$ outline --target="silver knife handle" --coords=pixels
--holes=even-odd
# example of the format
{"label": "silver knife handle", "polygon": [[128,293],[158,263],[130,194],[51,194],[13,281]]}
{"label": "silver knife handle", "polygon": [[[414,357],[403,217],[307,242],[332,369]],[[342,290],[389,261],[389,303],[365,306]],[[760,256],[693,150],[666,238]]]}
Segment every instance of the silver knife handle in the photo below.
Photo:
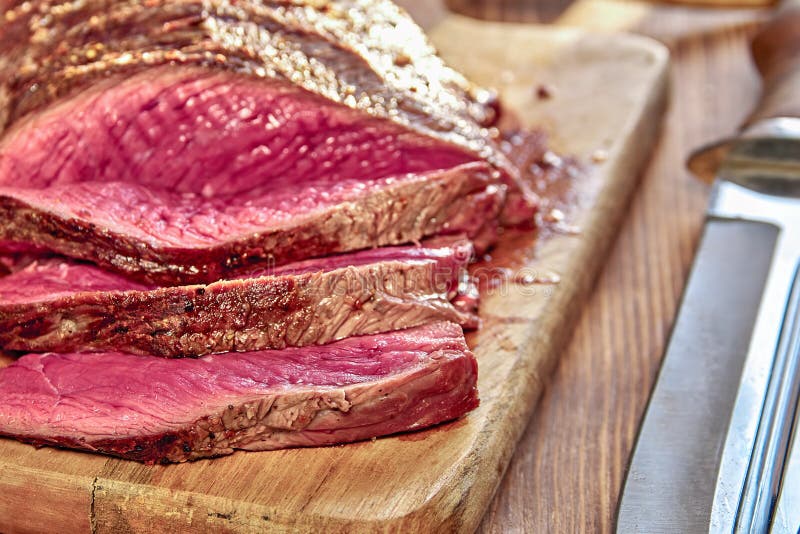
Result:
{"label": "silver knife handle", "polygon": [[[738,529],[737,519],[740,510],[746,511],[754,501],[743,499],[749,472],[752,459],[757,465],[760,460],[753,454],[759,432],[759,424],[767,402],[771,374],[779,348],[781,326],[784,322],[791,288],[795,277],[800,246],[800,213],[797,200],[762,194],[728,182],[721,182],[716,185],[709,214],[727,218],[743,218],[772,223],[781,228],[749,347],[722,454],[711,514],[709,532],[728,534]],[[756,483],[761,477],[754,475]]]}
{"label": "silver knife handle", "polygon": [[[800,529],[800,411],[795,407],[793,436],[790,442],[788,457],[783,470],[780,491],[773,515],[771,530],[771,534],[796,534]],[[798,352],[800,348],[796,344],[794,350]],[[797,337],[794,342],[797,343]]]}
{"label": "silver knife handle", "polygon": [[[795,268],[795,278],[782,329],[760,422],[738,513],[736,531],[741,533],[766,532],[771,522],[773,507],[777,499],[788,449],[800,385],[800,316],[800,284]],[[792,534],[796,534],[799,524],[794,526]]]}

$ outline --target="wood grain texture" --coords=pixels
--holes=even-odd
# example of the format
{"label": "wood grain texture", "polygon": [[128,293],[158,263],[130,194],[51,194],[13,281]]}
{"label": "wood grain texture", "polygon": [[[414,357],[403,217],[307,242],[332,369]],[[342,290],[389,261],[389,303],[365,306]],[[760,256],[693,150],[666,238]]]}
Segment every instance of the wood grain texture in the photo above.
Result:
{"label": "wood grain texture", "polygon": [[[654,38],[672,47],[688,39],[717,36],[723,41],[741,30],[750,30],[770,15],[773,10],[765,8],[750,8],[728,9],[705,7],[687,7],[632,0],[580,0],[573,3],[553,22],[561,26],[573,26],[594,31],[617,31],[634,32]],[[709,42],[709,49],[713,49],[713,42]],[[746,55],[740,60],[747,61]],[[713,61],[713,55],[708,58]]]}
{"label": "wood grain texture", "polygon": [[[688,30],[695,32],[710,28],[728,27],[737,22],[752,22],[753,14],[765,11],[767,7],[775,4],[777,0],[670,0],[661,3],[643,0],[444,0],[444,4],[452,11],[483,20],[540,23],[568,24],[570,20],[583,28],[606,29],[628,29],[638,32],[653,35],[663,31],[684,33]],[[427,0],[398,0],[420,20],[425,21],[428,13],[440,11],[442,2]],[[673,25],[674,18],[691,18],[689,22],[680,26]],[[634,27],[630,22],[633,18],[642,20]],[[689,9],[679,5],[665,5],[670,3],[692,5]],[[723,9],[733,7],[737,9]]]}
{"label": "wood grain texture", "polygon": [[[63,530],[70,531],[117,532],[173,531],[177,532],[326,531],[382,530],[429,531],[471,531],[478,525],[566,341],[623,216],[636,179],[657,136],[664,103],[667,57],[664,50],[647,39],[619,36],[591,36],[575,30],[489,25],[451,17],[433,31],[433,38],[445,57],[479,83],[500,86],[506,102],[528,124],[547,124],[557,147],[586,161],[600,148],[609,156],[576,179],[577,204],[567,220],[583,229],[578,235],[559,235],[532,245],[531,239],[506,243],[505,248],[536,247],[535,259],[526,266],[537,272],[556,271],[563,281],[554,287],[507,284],[485,298],[481,308],[486,324],[470,341],[479,359],[481,407],[462,420],[420,433],[340,447],[239,454],[215,460],[168,466],[151,466],[62,450],[34,448],[8,440],[0,440],[0,494],[20,494],[0,510],[0,532]],[[554,98],[537,104],[535,86],[543,81],[559,88]],[[23,512],[29,508],[47,510],[50,515],[31,524]]]}
{"label": "wood grain texture", "polygon": [[[495,21],[506,21],[536,23],[550,23],[557,19],[570,4],[570,0],[551,0],[532,2],[517,0],[444,0],[448,10],[482,20]],[[402,0],[398,3],[406,6],[416,18],[432,4],[439,3],[422,0]]]}
{"label": "wood grain texture", "polygon": [[[762,10],[706,10],[623,0],[586,0],[575,3],[555,21],[559,24],[609,31],[630,30],[658,38],[669,45],[672,54],[671,101],[664,132],[603,271],[575,329],[571,343],[547,387],[479,531],[483,533],[520,532],[612,532],[618,500],[641,417],[654,382],[702,224],[708,189],[685,171],[683,162],[692,148],[735,131],[755,103],[760,88],[757,74],[749,59],[748,41],[768,13]],[[519,1],[528,11],[527,20],[539,18],[538,3]]]}

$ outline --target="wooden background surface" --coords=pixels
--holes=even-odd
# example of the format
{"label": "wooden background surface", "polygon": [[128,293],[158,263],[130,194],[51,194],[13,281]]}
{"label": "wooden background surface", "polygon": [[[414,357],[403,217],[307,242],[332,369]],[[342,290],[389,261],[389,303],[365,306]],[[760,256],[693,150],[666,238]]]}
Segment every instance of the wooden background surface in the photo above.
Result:
{"label": "wooden background surface", "polygon": [[[488,19],[559,23],[603,30],[627,30],[655,37],[669,46],[673,55],[671,104],[661,142],[635,196],[621,232],[580,321],[572,341],[518,447],[505,478],[481,526],[480,532],[611,532],[618,500],[638,427],[656,375],[701,228],[708,189],[689,175],[683,164],[692,147],[733,131],[756,101],[760,83],[749,59],[748,40],[768,11],[753,9],[712,9],[617,0],[581,0],[571,6],[569,0],[449,0],[452,10]],[[405,0],[415,14],[421,4],[429,24],[437,17],[428,0]]]}

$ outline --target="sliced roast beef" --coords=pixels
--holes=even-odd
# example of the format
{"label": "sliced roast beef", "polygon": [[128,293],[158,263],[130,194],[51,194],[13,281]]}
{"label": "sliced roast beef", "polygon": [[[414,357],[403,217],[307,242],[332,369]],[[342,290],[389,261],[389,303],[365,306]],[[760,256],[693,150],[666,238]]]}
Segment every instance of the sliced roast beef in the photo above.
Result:
{"label": "sliced roast beef", "polygon": [[438,238],[419,246],[389,247],[306,261],[275,268],[262,267],[236,279],[215,282],[208,285],[159,287],[140,283],[93,266],[59,258],[43,259],[0,279],[0,347],[21,351],[50,351],[113,350],[170,357],[194,356],[217,352],[242,351],[322,344],[351,336],[396,330],[438,320],[454,321],[468,327],[476,326],[476,306],[466,268],[473,252],[469,241],[460,238]]}
{"label": "sliced roast beef", "polygon": [[[459,232],[489,237],[505,198],[505,182],[515,189],[509,220],[530,216],[536,197],[515,181],[515,172],[482,125],[494,111],[461,76],[445,66],[407,15],[386,0],[314,2],[204,1],[132,3],[125,1],[98,0],[47,5],[37,10],[12,9],[9,47],[18,47],[16,57],[0,65],[9,112],[0,148],[0,239],[28,242],[161,282],[208,282],[250,263],[267,260],[280,263],[378,245],[397,244],[436,234]],[[477,203],[481,216],[465,217]]]}
{"label": "sliced roast beef", "polygon": [[451,323],[439,323],[392,333],[350,338],[325,346],[207,356],[199,359],[165,359],[119,353],[57,354],[28,354],[0,371],[0,434],[39,445],[54,445],[98,452],[146,462],[177,462],[232,453],[235,449],[260,450],[350,442],[416,429],[456,418],[477,407],[476,361],[466,345],[459,326]]}

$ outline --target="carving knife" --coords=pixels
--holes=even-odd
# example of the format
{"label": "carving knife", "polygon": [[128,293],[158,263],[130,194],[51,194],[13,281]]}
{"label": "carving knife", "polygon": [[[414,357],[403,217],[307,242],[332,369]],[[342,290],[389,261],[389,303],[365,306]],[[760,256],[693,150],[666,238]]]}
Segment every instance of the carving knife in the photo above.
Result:
{"label": "carving knife", "polygon": [[800,0],[785,2],[752,43],[753,58],[763,77],[764,87],[760,104],[737,135],[694,152],[688,166],[700,176],[714,181],[705,227],[656,384],[642,424],[617,514],[617,533],[701,532],[718,533],[770,532],[778,534],[800,532],[800,436],[797,409],[800,380],[800,281],[797,276],[800,259]]}

